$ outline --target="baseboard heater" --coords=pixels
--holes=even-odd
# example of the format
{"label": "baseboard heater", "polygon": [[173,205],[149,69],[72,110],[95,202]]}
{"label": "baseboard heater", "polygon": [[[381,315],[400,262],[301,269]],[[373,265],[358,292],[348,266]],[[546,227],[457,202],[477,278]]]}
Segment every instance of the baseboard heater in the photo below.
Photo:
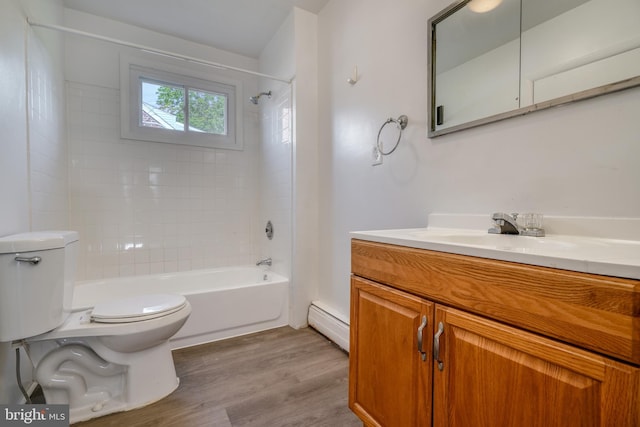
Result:
{"label": "baseboard heater", "polygon": [[320,302],[316,301],[311,304],[309,309],[308,320],[309,325],[332,341],[345,351],[349,352],[349,324],[330,308]]}

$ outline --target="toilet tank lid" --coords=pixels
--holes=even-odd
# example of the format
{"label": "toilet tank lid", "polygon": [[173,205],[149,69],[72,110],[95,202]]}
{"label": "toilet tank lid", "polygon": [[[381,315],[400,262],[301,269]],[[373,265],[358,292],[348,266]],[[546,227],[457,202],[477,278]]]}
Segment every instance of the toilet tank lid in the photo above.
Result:
{"label": "toilet tank lid", "polygon": [[6,236],[0,238],[0,254],[27,252],[63,248],[68,244],[78,240],[78,233],[74,231],[42,231],[38,232],[30,232],[17,234]]}
{"label": "toilet tank lid", "polygon": [[61,235],[64,240],[65,245],[67,245],[74,242],[79,240],[79,234],[77,231],[67,230],[55,230],[51,231],[47,231],[44,233],[57,234]]}

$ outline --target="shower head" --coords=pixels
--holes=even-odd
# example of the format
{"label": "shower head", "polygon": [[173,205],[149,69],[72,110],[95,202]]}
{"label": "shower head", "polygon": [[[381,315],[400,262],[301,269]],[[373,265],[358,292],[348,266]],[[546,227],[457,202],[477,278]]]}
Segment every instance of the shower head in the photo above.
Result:
{"label": "shower head", "polygon": [[271,90],[267,92],[262,92],[259,94],[255,96],[250,97],[249,100],[255,105],[257,105],[260,97],[264,95],[268,97],[269,98],[271,98],[272,94]]}

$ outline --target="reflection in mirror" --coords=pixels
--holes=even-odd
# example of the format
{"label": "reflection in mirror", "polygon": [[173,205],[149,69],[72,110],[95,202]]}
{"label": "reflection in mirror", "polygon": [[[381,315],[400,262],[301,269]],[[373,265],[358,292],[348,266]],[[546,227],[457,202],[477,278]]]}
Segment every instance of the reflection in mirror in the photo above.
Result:
{"label": "reflection in mirror", "polygon": [[460,0],[429,20],[430,34],[429,94],[431,102],[429,137],[436,136],[562,104],[640,85],[640,0]]}
{"label": "reflection in mirror", "polygon": [[520,0],[504,0],[492,9],[481,13],[473,11],[485,9],[472,7],[479,1],[474,0],[435,26],[435,84],[436,129],[442,129],[519,108],[519,85],[520,17]]}
{"label": "reflection in mirror", "polygon": [[523,21],[522,26],[522,74],[521,107],[550,100],[640,75],[640,0],[566,0],[558,1],[522,0]]}

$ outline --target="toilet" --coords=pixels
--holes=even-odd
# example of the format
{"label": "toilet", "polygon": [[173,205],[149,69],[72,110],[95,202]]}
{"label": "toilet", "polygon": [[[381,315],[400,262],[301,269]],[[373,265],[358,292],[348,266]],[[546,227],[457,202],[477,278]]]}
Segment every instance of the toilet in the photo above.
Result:
{"label": "toilet", "polygon": [[162,399],[175,390],[179,384],[168,340],[184,325],[192,310],[184,295],[154,294],[101,302],[90,308],[79,311],[72,311],[73,288],[77,255],[78,233],[73,231],[51,231],[19,234],[0,238],[0,342],[22,341],[33,364],[35,380],[41,385],[47,404],[69,404],[71,424],[115,412],[138,408]]}

